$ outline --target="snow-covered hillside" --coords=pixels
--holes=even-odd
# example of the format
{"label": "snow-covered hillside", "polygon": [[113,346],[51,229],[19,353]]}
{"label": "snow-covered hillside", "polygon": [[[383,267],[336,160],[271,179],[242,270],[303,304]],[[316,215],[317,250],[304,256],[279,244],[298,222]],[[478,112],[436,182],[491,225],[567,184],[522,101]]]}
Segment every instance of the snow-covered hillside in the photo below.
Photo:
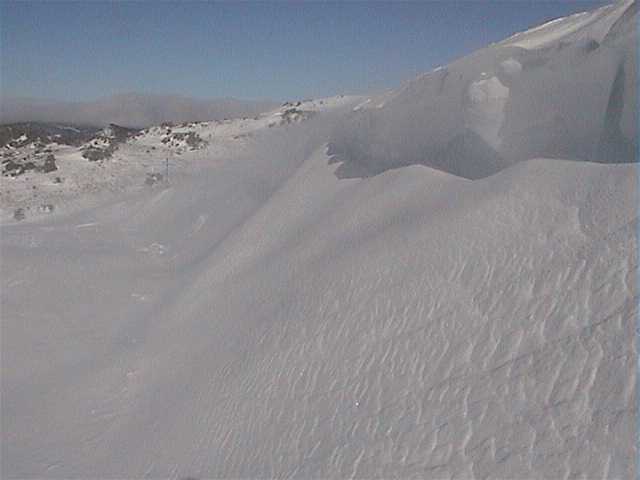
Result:
{"label": "snow-covered hillside", "polygon": [[637,149],[637,3],[625,1],[595,11],[566,18],[518,35],[412,80],[400,89],[363,102],[339,127],[332,139],[332,150],[345,163],[340,172],[346,176],[373,175],[390,168],[411,164],[423,164],[472,179],[488,176],[518,161],[542,156],[556,158],[576,158],[606,163],[633,162]]}
{"label": "snow-covered hillside", "polygon": [[[638,313],[638,176],[631,149],[637,148],[636,3],[625,2],[512,37],[386,94],[370,98],[347,97],[290,104],[259,118],[148,129],[120,144],[108,161],[78,163],[110,174],[118,186],[126,164],[134,187],[90,201],[75,195],[76,209],[5,223],[2,229],[2,478],[637,478],[636,320]],[[160,173],[171,151],[170,184],[144,185],[147,172]],[[83,161],[81,147],[60,147],[59,159]],[[23,176],[2,179],[3,187],[25,181]]]}
{"label": "snow-covered hillside", "polygon": [[[0,148],[0,220],[6,222],[38,217],[82,208],[89,203],[94,204],[112,196],[146,188],[149,183],[165,182],[166,161],[169,160],[169,176],[175,180],[216,164],[220,159],[243,154],[258,132],[270,128],[284,127],[305,121],[317,113],[330,111],[357,101],[359,97],[338,96],[324,99],[288,102],[277,109],[255,117],[203,122],[193,122],[177,125],[167,124],[142,130],[125,129],[116,125],[97,131],[90,129],[75,137],[60,140],[56,136],[61,127],[44,124],[28,125],[31,135],[25,135],[19,124],[11,136],[9,131]],[[43,168],[48,158],[51,168]]]}

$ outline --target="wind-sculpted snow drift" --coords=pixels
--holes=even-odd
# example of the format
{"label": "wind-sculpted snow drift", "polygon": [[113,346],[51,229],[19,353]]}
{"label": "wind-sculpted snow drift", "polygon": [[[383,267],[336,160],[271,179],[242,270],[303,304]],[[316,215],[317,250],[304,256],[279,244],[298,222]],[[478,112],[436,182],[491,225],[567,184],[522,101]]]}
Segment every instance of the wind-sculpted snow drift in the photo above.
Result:
{"label": "wind-sculpted snow drift", "polygon": [[332,139],[332,151],[344,164],[338,173],[347,176],[373,175],[390,168],[413,164],[423,164],[468,178],[482,178],[524,159],[539,157],[576,158],[604,163],[632,162],[637,148],[637,93],[636,82],[637,34],[637,4],[627,1],[600,9],[590,14],[580,14],[493,45],[460,60],[415,79],[400,89],[369,100],[340,125]]}
{"label": "wind-sculpted snow drift", "polygon": [[2,227],[2,478],[637,478],[635,319],[638,315],[637,256],[637,168],[628,151],[635,146],[636,80],[629,40],[635,35],[636,5],[620,4],[520,34],[377,99],[343,99],[299,122],[255,129],[241,152],[194,170],[167,187],[138,192],[71,214]]}

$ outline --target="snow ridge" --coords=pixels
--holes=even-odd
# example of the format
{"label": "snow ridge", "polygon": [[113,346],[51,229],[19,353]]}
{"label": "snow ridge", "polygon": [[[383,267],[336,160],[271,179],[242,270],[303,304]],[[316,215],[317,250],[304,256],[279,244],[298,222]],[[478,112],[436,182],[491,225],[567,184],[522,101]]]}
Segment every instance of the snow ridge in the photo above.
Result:
{"label": "snow ridge", "polygon": [[511,40],[494,45],[413,80],[401,89],[364,102],[340,125],[332,139],[332,152],[343,165],[342,173],[346,176],[374,175],[391,168],[413,164],[422,164],[471,179],[485,177],[519,161],[539,157],[571,158],[604,163],[635,162],[638,145],[636,109],[637,3],[626,1],[585,14],[576,15],[518,35]]}

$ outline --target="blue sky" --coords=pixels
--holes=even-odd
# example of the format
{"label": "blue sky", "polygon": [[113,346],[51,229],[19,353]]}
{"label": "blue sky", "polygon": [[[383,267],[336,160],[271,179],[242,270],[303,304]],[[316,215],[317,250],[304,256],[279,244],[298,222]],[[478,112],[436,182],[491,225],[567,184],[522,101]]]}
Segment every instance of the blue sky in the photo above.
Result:
{"label": "blue sky", "polygon": [[409,78],[516,32],[553,18],[603,5],[608,2],[595,0],[571,1],[375,2],[272,2],[252,3],[230,2],[12,2],[0,0],[1,66],[2,95],[74,100],[88,100],[125,92],[176,94],[204,98],[229,96],[248,99],[267,98],[279,100],[362,92],[392,87]]}

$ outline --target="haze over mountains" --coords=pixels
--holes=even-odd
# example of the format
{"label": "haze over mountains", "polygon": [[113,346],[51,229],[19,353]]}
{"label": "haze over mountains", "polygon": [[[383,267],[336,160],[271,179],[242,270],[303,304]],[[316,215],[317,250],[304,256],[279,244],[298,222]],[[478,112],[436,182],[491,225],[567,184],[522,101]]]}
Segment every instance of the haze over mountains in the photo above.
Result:
{"label": "haze over mountains", "polygon": [[48,122],[92,126],[104,126],[113,123],[124,126],[141,128],[166,122],[178,123],[254,116],[277,106],[278,102],[266,100],[262,101],[241,100],[230,98],[221,98],[206,100],[177,95],[168,95],[128,93],[85,102],[65,102],[42,99],[22,98],[2,98],[0,105],[0,123],[33,122]]}

